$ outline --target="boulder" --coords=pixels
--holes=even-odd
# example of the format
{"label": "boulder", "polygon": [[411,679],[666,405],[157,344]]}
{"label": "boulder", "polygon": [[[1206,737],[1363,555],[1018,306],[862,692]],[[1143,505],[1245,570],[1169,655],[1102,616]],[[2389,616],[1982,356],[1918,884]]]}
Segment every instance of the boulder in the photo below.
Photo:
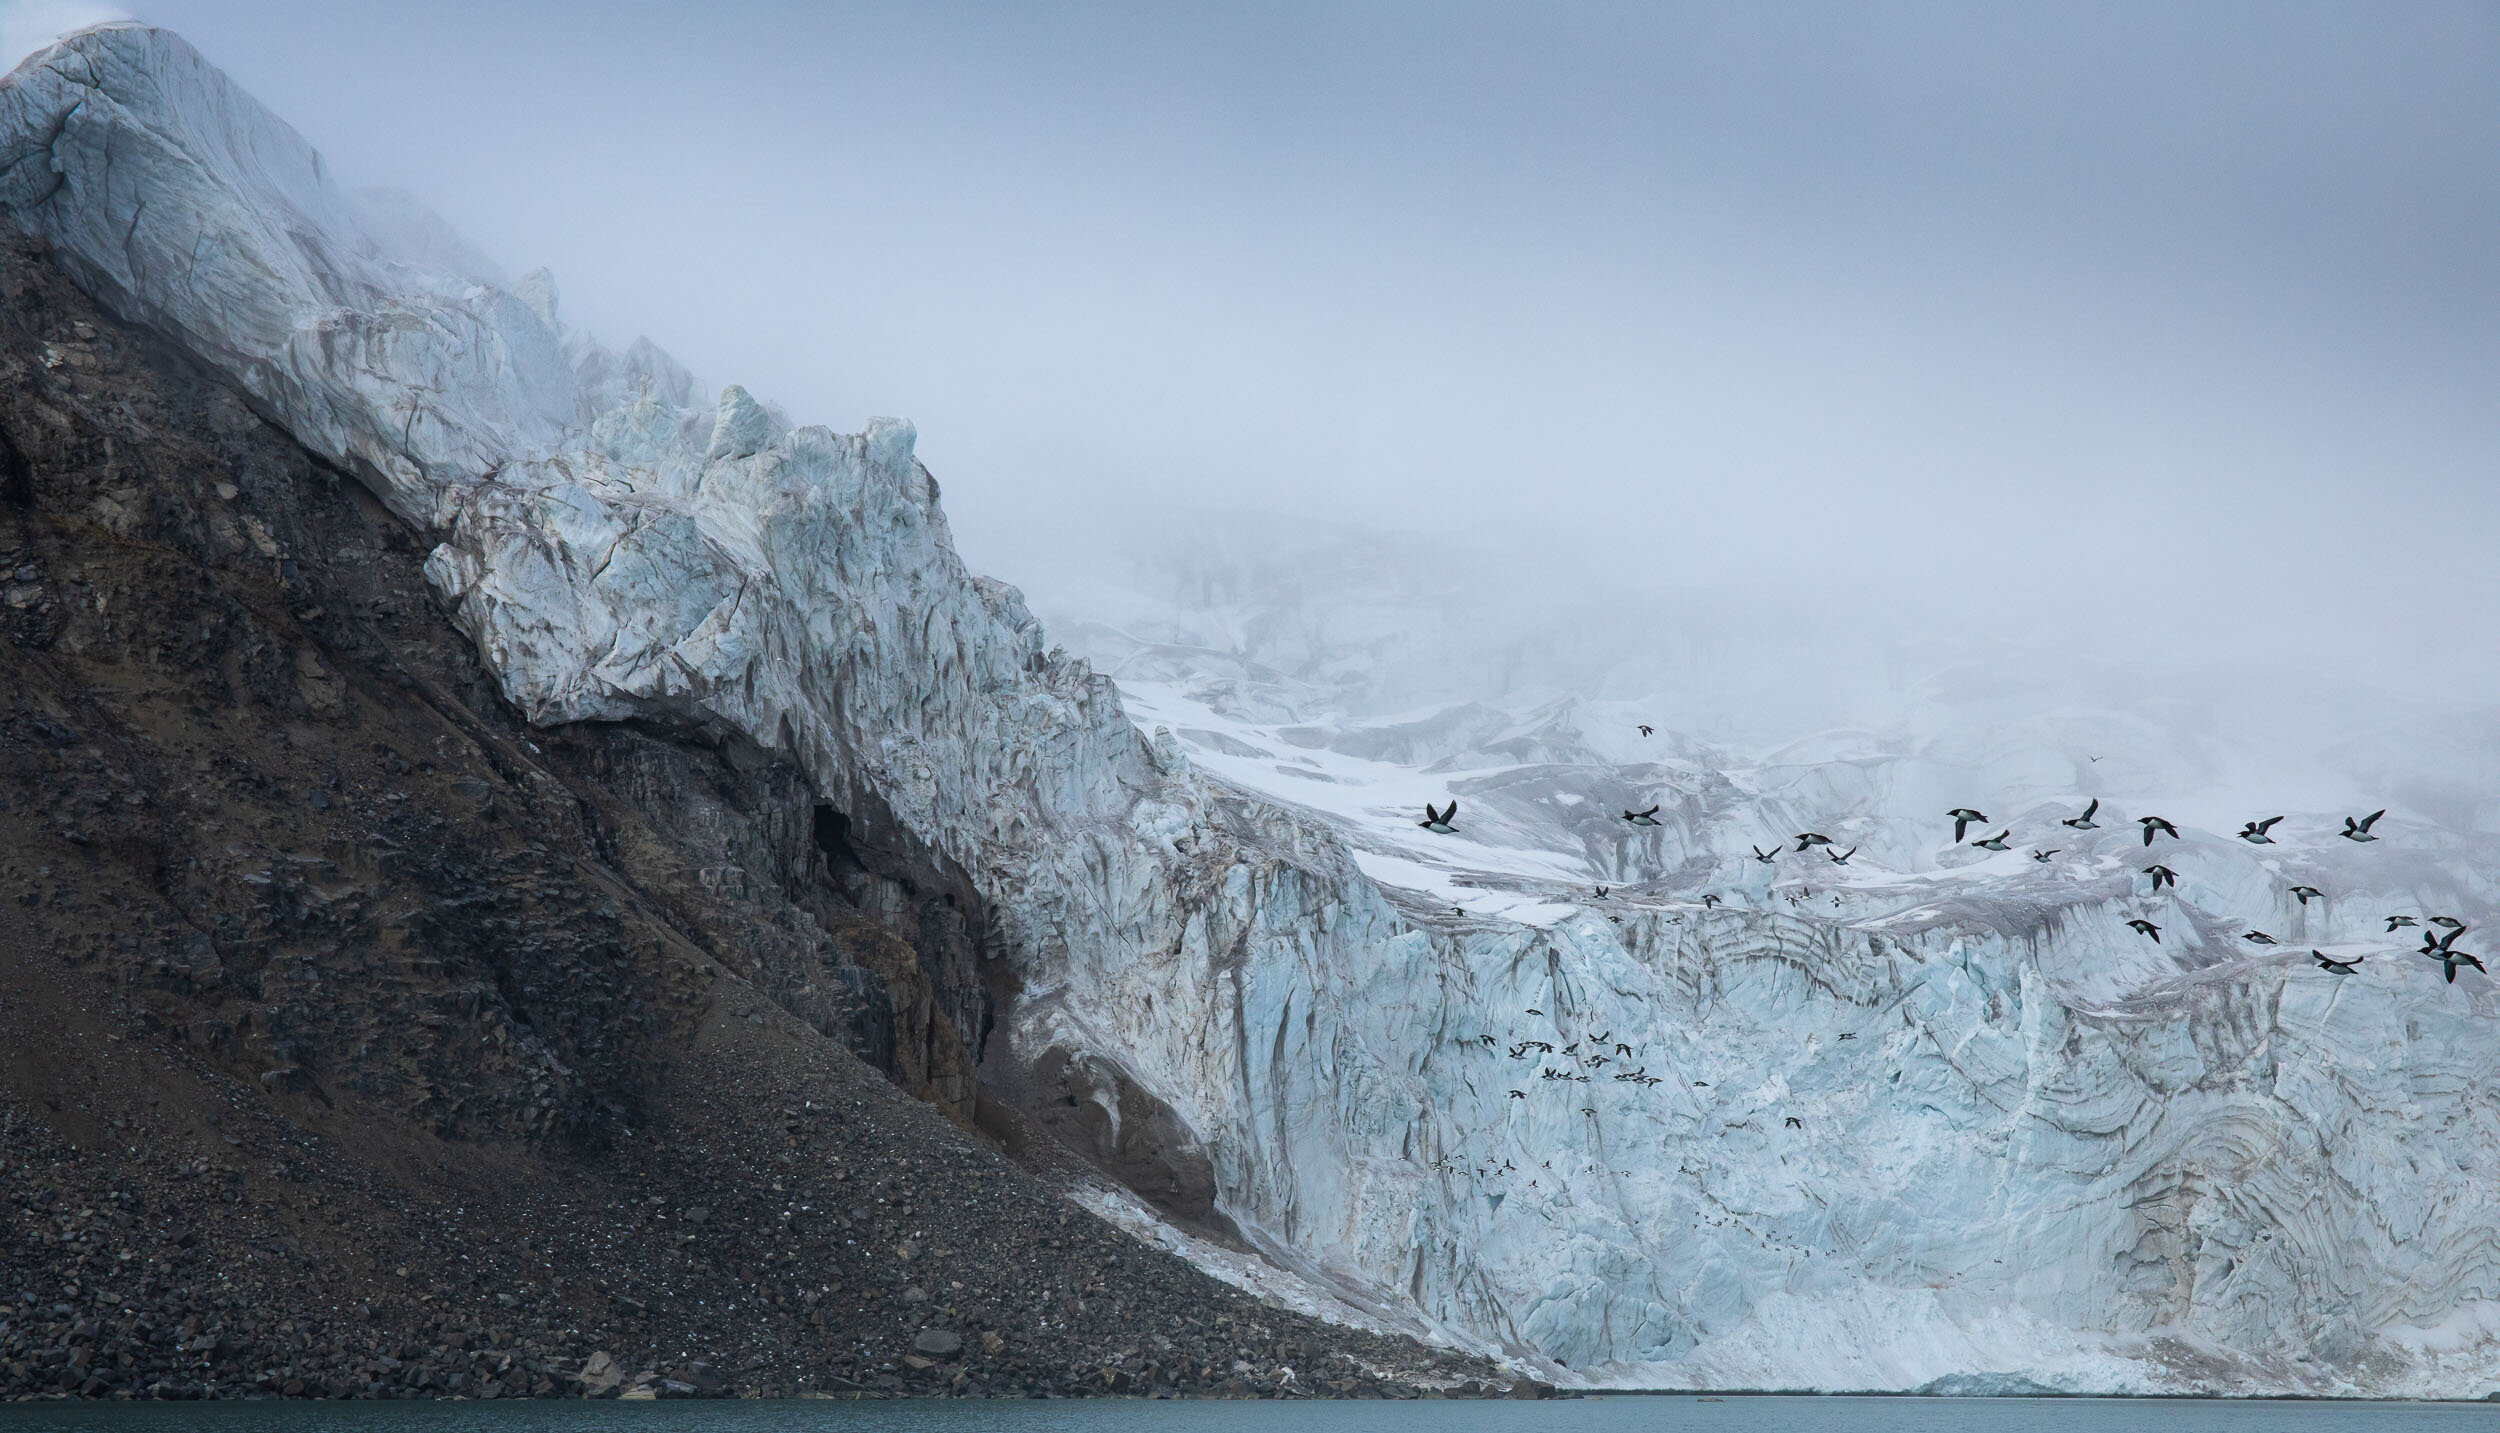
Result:
{"label": "boulder", "polygon": [[607,1352],[599,1351],[592,1354],[584,1363],[578,1377],[584,1397],[601,1398],[616,1396],[624,1381],[624,1374]]}

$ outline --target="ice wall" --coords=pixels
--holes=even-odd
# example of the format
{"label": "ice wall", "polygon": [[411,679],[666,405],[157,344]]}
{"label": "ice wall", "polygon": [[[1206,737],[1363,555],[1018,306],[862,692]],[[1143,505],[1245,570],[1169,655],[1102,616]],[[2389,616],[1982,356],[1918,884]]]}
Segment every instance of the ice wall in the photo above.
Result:
{"label": "ice wall", "polygon": [[[646,343],[618,354],[562,327],[552,280],[535,273],[506,290],[432,267],[405,237],[425,228],[344,200],[306,143],[167,32],[119,25],[77,34],[0,81],[0,203],[120,313],[170,334],[440,542],[427,570],[511,698],[540,722],[644,716],[717,726],[794,757],[838,805],[872,798],[971,875],[1027,991],[1010,1034],[1028,1058],[1054,1044],[1116,1065],[1168,1102],[1207,1146],[1226,1210],[1279,1262],[1319,1276],[1369,1308],[1604,1380],[1745,1386],[1914,1387],[1945,1375],[2017,1375],[2060,1386],[2481,1393],[2500,1367],[2492,1283],[2500,1095],[2480,1054],[2493,1004],[2481,984],[2329,977],[2281,956],[2222,954],[2219,928],[2152,954],[2122,928],[2114,883],[2043,895],[2014,874],[1831,920],[1767,909],[1707,911],[1664,884],[1608,911],[1531,874],[1536,923],[1472,915],[1368,878],[1340,823],[1197,769],[1173,735],[1141,736],[1109,680],[1051,650],[1016,592],[963,570],[908,423],[791,428],[739,388],[698,409],[689,376]],[[1696,853],[1724,849],[1700,795],[1678,837]]]}

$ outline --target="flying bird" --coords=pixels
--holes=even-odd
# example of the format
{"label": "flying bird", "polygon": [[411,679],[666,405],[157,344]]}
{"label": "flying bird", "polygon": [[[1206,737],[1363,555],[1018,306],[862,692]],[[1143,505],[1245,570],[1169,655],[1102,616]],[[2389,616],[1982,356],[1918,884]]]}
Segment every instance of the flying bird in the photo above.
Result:
{"label": "flying bird", "polygon": [[1968,826],[1974,823],[1987,821],[1984,813],[1968,808],[1955,808],[1945,813],[1955,821],[1954,839],[1957,844],[1963,840]]}
{"label": "flying bird", "polygon": [[1780,853],[1780,848],[1776,846],[1767,853],[1757,846],[1751,847],[1755,859],[1767,864],[1772,863]]}
{"label": "flying bird", "polygon": [[2063,848],[2052,848],[2047,850],[2040,850],[2036,849],[2031,852],[2031,858],[2036,862],[2045,863]]}
{"label": "flying bird", "polygon": [[1595,898],[1602,899],[1607,896],[1609,888],[1600,884],[1594,888]]}
{"label": "flying bird", "polygon": [[2290,888],[2290,893],[2296,896],[2304,907],[2313,899],[2322,898],[2324,893],[2313,886],[2303,885],[2297,885]]}
{"label": "flying bird", "polygon": [[1853,846],[1846,851],[1837,851],[1827,850],[1826,854],[1834,864],[1847,865],[1858,847]]}
{"label": "flying bird", "polygon": [[2007,849],[2007,839],[2010,835],[2010,827],[1994,836],[1972,843],[1976,848],[1994,851],[2003,851]]}
{"label": "flying bird", "polygon": [[1721,902],[1721,898],[1713,894],[1705,894],[1701,899],[1706,909],[1715,909]]}
{"label": "flying bird", "polygon": [[2161,943],[2160,928],[2149,920],[2138,918],[2128,921],[2129,928],[2154,940],[2157,944]]}
{"label": "flying bird", "polygon": [[1651,807],[1641,812],[1624,811],[1622,819],[1637,827],[1655,827],[1662,824],[1655,819],[1655,814],[1661,807],[1655,804]]}
{"label": "flying bird", "polygon": [[2170,868],[2159,863],[2143,868],[2143,873],[2152,877],[2153,883],[2152,890],[2156,894],[2166,886],[2175,887],[2177,883],[2177,874]]}
{"label": "flying bird", "polygon": [[1646,738],[1652,735],[1653,731],[1652,727],[1646,724],[1638,724],[1637,729],[1642,737]]}
{"label": "flying bird", "polygon": [[2350,959],[2340,961],[2324,956],[2322,952],[2313,949],[2311,954],[2320,968],[2342,975],[2355,974],[2357,966],[2365,961],[2366,957],[2357,956]]}
{"label": "flying bird", "polygon": [[2093,818],[2097,812],[2098,801],[2095,797],[2078,817],[2064,819],[2061,824],[2077,830],[2091,830],[2098,828]]}
{"label": "flying bird", "polygon": [[1511,1089],[1507,1092],[1509,1098],[1524,1100],[1525,1098],[1524,1092],[1516,1089]]}
{"label": "flying bird", "polygon": [[1785,1127],[1801,1129],[1803,1124],[1798,1117],[1788,1115],[1785,1119]]}
{"label": "flying bird", "polygon": [[1453,824],[1458,805],[1457,801],[1453,798],[1444,812],[1427,803],[1424,819],[1418,825],[1437,834],[1455,834],[1457,829]]}
{"label": "flying bird", "polygon": [[2443,964],[2446,983],[2452,984],[2455,980],[2458,965],[2468,965],[2488,975],[2487,970],[2479,959],[2466,952],[2450,950],[2443,947],[2432,957],[2440,960]]}
{"label": "flying bird", "polygon": [[2272,825],[2279,823],[2284,818],[2277,816],[2260,821],[2252,821],[2244,823],[2243,829],[2237,834],[2239,838],[2254,844],[2273,844],[2273,840],[2267,833]]}
{"label": "flying bird", "polygon": [[1809,832],[1798,834],[1795,838],[1798,843],[1797,850],[1801,852],[1813,846],[1827,846],[1831,844],[1830,838],[1818,833]]}
{"label": "flying bird", "polygon": [[2465,923],[2454,917],[2442,915],[2427,918],[2429,924],[2453,930],[2461,931],[2466,928]]}
{"label": "flying bird", "polygon": [[2266,945],[2274,945],[2279,943],[2272,936],[2262,931],[2252,929],[2244,933],[2242,938],[2255,944]]}
{"label": "flying bird", "polygon": [[2176,827],[2166,819],[2155,816],[2146,816],[2138,819],[2143,828],[2143,844],[2147,847],[2151,846],[2156,830],[2165,833],[2175,839],[2179,838],[2179,833]]}
{"label": "flying bird", "polygon": [[2417,924],[2412,916],[2396,915],[2386,916],[2386,931],[2391,933],[2402,927],[2409,927]]}
{"label": "flying bird", "polygon": [[2371,828],[2377,820],[2385,815],[2387,811],[2383,808],[2358,821],[2349,817],[2345,818],[2345,830],[2340,833],[2345,839],[2361,842],[2378,840],[2371,832]]}

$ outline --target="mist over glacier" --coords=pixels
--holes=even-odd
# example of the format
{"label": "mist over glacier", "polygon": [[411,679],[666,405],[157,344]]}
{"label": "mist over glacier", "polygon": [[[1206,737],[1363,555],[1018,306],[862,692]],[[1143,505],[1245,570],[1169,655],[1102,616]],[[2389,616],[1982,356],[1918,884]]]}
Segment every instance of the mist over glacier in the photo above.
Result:
{"label": "mist over glacier", "polygon": [[[603,334],[647,333],[702,374],[735,378],[805,420],[913,416],[972,565],[1045,596],[1253,524],[1300,552],[1299,533],[1374,532],[1385,550],[1449,549],[1479,593],[1633,658],[1656,650],[1659,690],[1764,693],[1688,709],[1717,735],[1782,740],[1818,725],[1878,724],[1934,673],[2011,653],[2145,667],[2116,697],[2213,685],[2211,736],[2291,721],[2331,685],[2330,720],[2285,742],[2323,746],[2370,692],[2397,712],[2491,698],[2494,646],[2472,536],[2493,530],[2500,286],[2486,257],[2500,196],[2482,141],[2500,115],[2500,46],[2488,8],[2452,3],[2363,18],[2325,6],[2122,7],[2021,21],[1984,8],[1780,16],[1741,6],[1263,7],[1257,16],[1178,16],[1107,7],[640,7],[612,26],[565,7],[164,3],[136,8],[191,37],[310,137],[347,179],[410,189],[513,271],[551,264],[574,319]],[[1727,659],[1695,669],[1635,639],[1666,627],[1706,628]]]}
{"label": "mist over glacier", "polygon": [[[2377,82],[2358,107],[2288,80],[2200,100],[2234,32],[2138,17],[2076,52],[2026,34],[1938,57],[1903,33],[1819,38],[1711,12],[1670,34],[1595,11],[1529,35],[1487,18],[1454,47],[1383,11],[1249,45],[1230,108],[1192,109],[1186,73],[1094,101],[1112,131],[1149,103],[1188,119],[1099,164],[1055,89],[1016,150],[981,105],[899,104],[933,68],[993,81],[1008,39],[883,31],[741,55],[747,71],[866,52],[843,104],[897,106],[865,133],[1006,147],[1016,183],[928,185],[909,144],[861,156],[838,211],[775,209],[804,165],[752,108],[700,88],[731,68],[701,44],[654,66],[574,24],[561,37],[683,104],[612,141],[640,166],[626,201],[583,176],[558,227],[540,169],[452,177],[510,112],[395,154],[384,82],[345,138],[357,168],[493,211],[351,196],[245,95],[199,80],[184,48],[119,32],[84,42],[112,64],[12,86],[63,183],[12,191],[127,311],[173,328],[443,539],[429,573],[509,696],[542,721],[658,716],[717,724],[795,762],[842,804],[873,803],[973,874],[1026,992],[1002,1038],[1163,1100],[1208,1151],[1222,1208],[1258,1252],[1390,1322],[1601,1382],[1910,1389],[1960,1374],[2016,1374],[2068,1390],[2482,1391],[2498,1373],[2490,988],[2386,948],[2387,915],[2441,910],[2483,925],[2493,907],[2490,644],[2473,548],[2487,524],[2489,277],[2451,251],[2491,195],[2432,162],[2488,97],[2481,11],[2442,12],[2354,48],[2326,17],[2251,68]],[[1041,52],[1084,63],[1217,53],[1230,35],[1075,23]],[[166,204],[132,207],[61,133],[158,136]],[[195,283],[172,212],[235,226],[268,289]],[[319,99],[325,70],[274,71],[326,32],[310,17],[295,34],[235,36],[246,88]],[[293,341],[320,298],[388,337],[410,313],[463,340],[394,339],[348,361]],[[1625,95],[1668,74],[1647,143],[1733,124],[1744,144],[1688,146],[1645,188]],[[2180,890],[2145,891],[2130,815],[2178,819]],[[1967,801],[2062,861],[1952,843],[1938,815]],[[731,389],[700,387],[664,353],[591,339],[650,330]],[[2395,807],[2374,846],[2339,842],[2335,816]],[[509,282],[475,255],[519,251],[565,269]],[[1752,858],[1811,829],[1861,853]],[[805,420],[870,407],[916,415],[840,433]],[[2233,824],[2291,812],[2274,849],[2233,842]],[[2309,945],[2371,962],[2348,983],[2307,965]],[[1417,805],[1463,801],[1451,838],[1417,831]],[[1004,232],[1031,242],[989,269],[966,247]],[[1600,1034],[1652,1084],[1584,1063]],[[1506,52],[1547,85],[1475,83]],[[1991,130],[1920,87],[1998,105]],[[2320,183],[2288,201],[2268,154]],[[1491,122],[1587,110],[1579,128]],[[495,90],[497,55],[449,82]],[[2059,834],[2095,798],[2107,829]],[[2145,35],[2206,46],[2145,60]]]}

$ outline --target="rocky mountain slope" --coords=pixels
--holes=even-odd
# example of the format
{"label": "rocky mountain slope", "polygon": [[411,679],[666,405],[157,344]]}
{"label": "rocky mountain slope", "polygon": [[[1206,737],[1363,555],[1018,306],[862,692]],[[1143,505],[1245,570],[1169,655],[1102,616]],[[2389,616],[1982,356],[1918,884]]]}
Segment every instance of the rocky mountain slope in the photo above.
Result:
{"label": "rocky mountain slope", "polygon": [[[1743,758],[1696,743],[1630,747],[1630,711],[1456,709],[1334,725],[1248,709],[1159,641],[1126,676],[1147,736],[1111,680],[1047,644],[1018,594],[963,570],[909,424],[796,428],[738,387],[703,405],[683,371],[645,343],[617,353],[564,326],[543,273],[505,287],[399,248],[334,189],[313,151],[171,35],[119,26],[74,36],[0,84],[0,203],[110,312],[169,338],[401,521],[491,686],[530,724],[509,730],[516,790],[575,751],[649,740],[782,776],[783,812],[687,866],[714,900],[774,884],[812,918],[704,947],[778,1010],[877,1053],[933,1105],[977,1126],[1055,1130],[1174,1219],[1247,1245],[1386,1322],[1601,1382],[1891,1388],[2018,1379],[2078,1390],[2480,1394],[2500,1375],[2491,1293],[2495,1088],[2476,1063],[2493,996],[2382,955],[2350,979],[2307,966],[2307,944],[2346,951],[2384,915],[2449,911],[2478,924],[2489,897],[2485,843],[2397,816],[2366,849],[2300,821],[2268,852],[2187,826],[2177,893],[2141,890],[2127,831],[2088,834],[2055,866],[1938,845],[1925,813],[1973,799],[2045,834],[2095,779],[2028,746],[1957,753],[1841,741]],[[595,1073],[577,1101],[546,1063],[549,1105],[498,1113],[430,1075],[421,1094],[521,1139],[632,1122]],[[667,757],[594,761],[670,829],[737,829]],[[1810,829],[1866,848],[1850,875],[1752,862],[1737,847]],[[570,991],[589,996],[601,906],[547,883]],[[282,664],[272,652],[227,678],[320,690],[341,668]],[[1466,808],[1453,838],[1415,830],[1412,808],[1454,794]],[[802,832],[829,872],[826,895],[788,876]],[[631,1005],[542,1025],[594,1043]],[[268,532],[282,582],[318,550]],[[1620,830],[1610,807],[1655,803],[1659,826]],[[564,1071],[607,1069],[575,1045],[546,1046]],[[2288,942],[2280,952],[2237,939],[2261,916]],[[2282,904],[2299,882],[2333,892],[2322,909]],[[2123,924],[2150,911],[2169,931],[2154,947]]]}
{"label": "rocky mountain slope", "polygon": [[1270,1308],[1068,1203],[1069,1175],[1004,1107],[976,1134],[962,1039],[987,1008],[941,876],[818,801],[791,767],[733,743],[617,723],[531,729],[505,702],[424,585],[421,545],[359,485],[275,430],[187,355],[97,309],[37,243],[10,236],[0,259],[0,921],[0,1392],[130,1396],[534,1396],[610,1392],[1404,1392],[1488,1377],[1491,1370]]}

